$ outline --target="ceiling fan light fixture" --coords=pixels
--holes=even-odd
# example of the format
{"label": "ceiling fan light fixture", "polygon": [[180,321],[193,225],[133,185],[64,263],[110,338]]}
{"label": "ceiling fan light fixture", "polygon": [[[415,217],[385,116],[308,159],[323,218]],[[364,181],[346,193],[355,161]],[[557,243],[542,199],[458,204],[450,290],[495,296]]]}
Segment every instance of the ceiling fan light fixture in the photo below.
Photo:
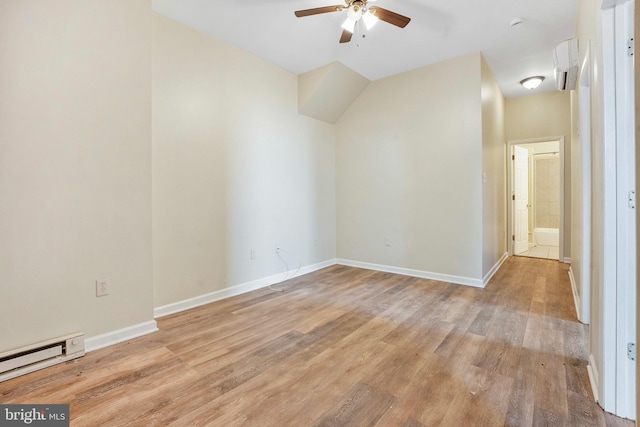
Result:
{"label": "ceiling fan light fixture", "polygon": [[349,19],[355,22],[359,20],[361,17],[363,13],[362,7],[357,4],[355,4],[348,8],[347,15],[348,19]]}
{"label": "ceiling fan light fixture", "polygon": [[362,18],[364,22],[367,29],[368,30],[372,28],[378,21],[379,20],[374,14],[367,10],[363,15]]}
{"label": "ceiling fan light fixture", "polygon": [[521,80],[520,83],[521,85],[526,88],[532,90],[540,86],[545,79],[545,77],[543,76],[534,76]]}
{"label": "ceiling fan light fixture", "polygon": [[[346,11],[347,18],[341,26],[343,30],[338,43],[346,43],[350,41],[354,32],[357,28],[359,34],[366,26],[369,30],[378,20],[386,22],[399,28],[405,28],[412,19],[381,7],[373,6],[369,10],[368,3],[376,0],[345,0],[346,4],[344,5],[326,6],[294,11],[295,16],[299,18],[309,16],[329,13]],[[358,27],[358,23],[361,19],[366,22]],[[360,36],[365,37],[364,31]]]}
{"label": "ceiling fan light fixture", "polygon": [[341,26],[343,29],[352,33],[353,33],[355,29],[356,21],[350,20],[352,19],[347,18],[343,23]]}

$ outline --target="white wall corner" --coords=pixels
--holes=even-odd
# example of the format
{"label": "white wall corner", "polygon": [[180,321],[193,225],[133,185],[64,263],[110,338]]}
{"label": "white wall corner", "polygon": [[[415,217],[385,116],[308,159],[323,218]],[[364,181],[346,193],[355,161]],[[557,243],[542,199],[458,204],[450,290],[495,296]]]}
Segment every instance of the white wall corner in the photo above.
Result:
{"label": "white wall corner", "polygon": [[[245,293],[271,285],[275,285],[281,281],[282,274],[278,274],[235,285],[216,291],[162,306],[154,308],[154,317],[159,318],[204,305],[227,298]],[[336,258],[301,267],[298,273],[288,279],[301,276],[336,264]]]}
{"label": "white wall corner", "polygon": [[337,264],[353,267],[391,273],[414,277],[422,278],[463,285],[480,288],[484,288],[484,284],[482,279],[477,279],[432,272],[425,271],[370,263],[343,259],[337,259]]}
{"label": "white wall corner", "polygon": [[141,323],[106,333],[88,338],[85,341],[85,351],[88,352],[100,349],[112,345],[149,334],[158,331],[157,325],[155,320],[145,322]]}
{"label": "white wall corner", "polygon": [[486,287],[486,286],[491,279],[499,269],[504,262],[508,257],[509,256],[508,252],[505,252],[502,256],[494,265],[490,270],[485,276],[483,279],[483,286],[481,287]]}
{"label": "white wall corner", "polygon": [[580,297],[577,290],[577,286],[575,280],[574,274],[572,270],[572,267],[570,267],[568,273],[570,280],[574,303],[576,311],[576,315],[578,319],[581,323],[584,323],[581,318],[580,309],[581,306]]}

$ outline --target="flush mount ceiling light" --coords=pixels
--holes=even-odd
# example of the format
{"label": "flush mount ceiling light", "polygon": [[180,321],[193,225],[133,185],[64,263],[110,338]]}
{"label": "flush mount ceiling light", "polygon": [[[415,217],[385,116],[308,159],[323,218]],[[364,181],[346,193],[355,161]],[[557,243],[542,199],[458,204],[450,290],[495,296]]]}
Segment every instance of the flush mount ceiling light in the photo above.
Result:
{"label": "flush mount ceiling light", "polygon": [[534,76],[521,80],[520,83],[521,85],[526,88],[532,90],[538,87],[545,79],[545,77],[541,76]]}

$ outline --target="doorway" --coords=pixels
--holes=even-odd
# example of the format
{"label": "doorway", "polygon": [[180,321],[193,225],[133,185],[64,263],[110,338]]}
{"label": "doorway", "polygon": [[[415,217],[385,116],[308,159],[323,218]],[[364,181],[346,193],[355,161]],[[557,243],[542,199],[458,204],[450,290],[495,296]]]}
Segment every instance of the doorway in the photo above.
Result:
{"label": "doorway", "polygon": [[563,226],[564,180],[563,137],[552,137],[533,140],[509,141],[509,169],[509,227],[511,236],[510,255],[549,259],[563,261]]}

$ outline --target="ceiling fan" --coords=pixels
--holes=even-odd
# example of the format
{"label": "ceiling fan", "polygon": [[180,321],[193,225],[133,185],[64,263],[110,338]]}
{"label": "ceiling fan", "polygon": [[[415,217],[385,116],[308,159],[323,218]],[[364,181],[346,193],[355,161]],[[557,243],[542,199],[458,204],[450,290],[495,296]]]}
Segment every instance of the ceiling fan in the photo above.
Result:
{"label": "ceiling fan", "polygon": [[[410,18],[377,6],[368,6],[367,0],[345,0],[346,5],[335,5],[295,11],[296,17],[301,17],[332,12],[338,12],[347,9],[347,18],[342,25],[343,31],[340,39],[340,43],[350,42],[357,23],[362,20],[368,30],[379,20],[381,20],[401,28],[404,28],[410,22]],[[369,0],[370,3],[376,0]]]}

